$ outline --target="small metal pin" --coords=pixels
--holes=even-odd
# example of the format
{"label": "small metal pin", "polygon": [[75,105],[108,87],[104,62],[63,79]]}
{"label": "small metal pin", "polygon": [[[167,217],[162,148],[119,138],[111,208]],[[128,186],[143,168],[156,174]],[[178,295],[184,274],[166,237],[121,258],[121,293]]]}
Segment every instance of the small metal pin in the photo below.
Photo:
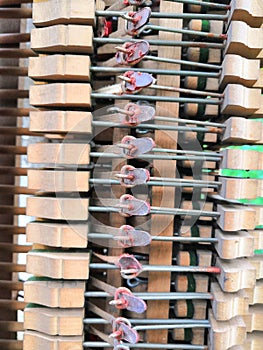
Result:
{"label": "small metal pin", "polygon": [[[116,48],[117,52],[115,56],[118,64],[125,64],[134,65],[138,63],[143,59],[151,60],[160,62],[177,64],[188,65],[206,69],[221,70],[222,66],[215,65],[206,63],[202,63],[191,61],[167,58],[153,56],[148,54],[150,50],[150,46],[147,40],[142,40],[137,42],[127,42],[122,46],[117,46]],[[204,72],[200,72],[196,71],[195,73],[200,74],[206,74],[207,77],[215,77],[210,74],[212,73]],[[195,71],[182,71],[184,76],[185,75],[191,74]],[[216,73],[217,77],[220,73]]]}

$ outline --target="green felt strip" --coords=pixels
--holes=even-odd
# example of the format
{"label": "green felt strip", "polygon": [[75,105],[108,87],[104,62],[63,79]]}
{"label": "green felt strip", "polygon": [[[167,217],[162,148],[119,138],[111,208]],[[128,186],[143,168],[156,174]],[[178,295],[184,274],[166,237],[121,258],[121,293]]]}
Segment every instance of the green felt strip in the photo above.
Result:
{"label": "green felt strip", "polygon": [[198,77],[197,91],[198,90],[205,90],[206,85],[207,81],[207,78],[205,77]]}
{"label": "green felt strip", "polygon": [[209,49],[207,48],[200,48],[199,61],[202,63],[206,63],[208,62],[209,54]]}
{"label": "green felt strip", "polygon": [[187,318],[188,318],[192,319],[194,316],[194,306],[192,300],[188,300],[186,301],[187,305]]}
{"label": "green felt strip", "polygon": [[185,328],[184,331],[185,338],[184,340],[188,342],[191,342],[193,338],[193,333],[192,329],[188,328]]}
{"label": "green felt strip", "polygon": [[194,237],[200,237],[199,227],[196,225],[195,225],[191,227],[191,236]]}
{"label": "green felt strip", "polygon": [[192,274],[187,274],[188,286],[188,287],[187,291],[190,292],[195,292],[196,286],[195,280]]}
{"label": "green felt strip", "polygon": [[190,265],[193,266],[197,266],[198,264],[198,259],[196,254],[197,253],[193,251],[188,253],[190,253]]}
{"label": "green felt strip", "polygon": [[202,25],[201,30],[204,32],[209,32],[210,30],[210,22],[207,20],[202,20]]}
{"label": "green felt strip", "polygon": [[200,118],[201,118],[205,115],[206,105],[202,104],[199,104],[198,106],[197,113],[197,117]]}

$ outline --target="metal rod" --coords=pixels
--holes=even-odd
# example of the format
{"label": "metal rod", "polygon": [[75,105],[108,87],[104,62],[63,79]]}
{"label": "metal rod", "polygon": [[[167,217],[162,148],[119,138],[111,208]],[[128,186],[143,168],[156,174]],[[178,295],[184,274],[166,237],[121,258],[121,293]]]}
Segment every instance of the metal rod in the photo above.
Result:
{"label": "metal rod", "polygon": [[[168,325],[150,325],[136,326],[132,328],[137,331],[148,330],[152,330],[171,329],[181,329],[182,327],[179,323],[179,325],[170,324]],[[190,324],[188,325],[184,325],[183,329],[202,328],[209,328],[211,327],[210,324],[200,326],[199,324]]]}
{"label": "metal rod", "polygon": [[[143,184],[144,185],[152,186],[175,187],[184,187],[203,188],[216,188],[220,185],[219,184],[215,185],[209,184],[197,184],[189,182],[181,183],[182,182],[171,181],[167,181],[164,179],[161,181],[151,181],[151,180]],[[120,185],[120,181],[112,179],[94,179],[94,178],[89,180],[89,184],[110,185]]]}
{"label": "metal rod", "polygon": [[[224,49],[225,45],[221,43],[209,43],[205,42],[185,41],[172,41],[166,40],[168,41],[158,40],[148,40],[148,43],[151,45],[167,46],[184,47],[191,47],[210,48]],[[124,44],[127,40],[128,39],[110,38],[95,38],[94,37],[93,42],[97,44]],[[130,42],[137,42],[142,40],[133,39],[129,39]]]}
{"label": "metal rod", "polygon": [[4,6],[17,5],[24,3],[31,3],[34,1],[32,0],[0,0],[0,6]]}
{"label": "metal rod", "polygon": [[[207,77],[218,78],[221,74],[216,72],[214,73],[209,72],[191,71],[177,70],[155,69],[151,69],[150,73],[152,74],[161,75],[166,75],[187,76],[194,76]],[[99,72],[100,73],[124,73],[128,70],[131,71],[145,73],[149,73],[149,69],[137,68],[117,67],[111,67],[95,66],[90,68],[90,71],[95,73]],[[153,57],[151,56],[146,56],[149,57]]]}
{"label": "metal rod", "polygon": [[196,0],[170,0],[168,1],[176,2],[193,5],[198,5],[206,7],[222,9],[228,10],[232,7],[229,5],[223,4],[211,2],[208,2]]}
{"label": "metal rod", "polygon": [[0,173],[2,174],[6,174],[20,176],[26,176],[28,168],[19,168],[10,166],[0,166]]}
{"label": "metal rod", "polygon": [[28,49],[17,49],[11,48],[13,49],[5,48],[0,48],[0,58],[22,58],[35,57],[39,55],[33,51],[34,50]]}
{"label": "metal rod", "polygon": [[[30,34],[28,33],[1,33],[0,36],[0,44],[14,44],[24,42],[29,42],[30,40]],[[1,17],[1,13],[3,9],[0,9],[0,15]]]}
{"label": "metal rod", "polygon": [[[206,243],[217,243],[219,239],[215,238],[197,237],[191,237],[171,236],[155,236],[151,237],[152,241],[164,241],[186,243],[201,243],[199,242]],[[115,236],[110,234],[104,233],[89,233],[87,238],[96,239],[107,239],[122,240],[125,238],[122,236]]]}
{"label": "metal rod", "polygon": [[[220,268],[213,266],[206,267],[196,266],[186,266],[166,265],[168,266],[162,265],[143,265],[143,267],[141,271],[136,271],[137,273],[146,272],[167,272],[188,273],[220,273]],[[105,263],[90,263],[89,267],[92,269],[107,270],[116,270],[120,268],[115,265],[113,265]],[[126,269],[128,270],[123,270],[124,273],[129,272],[132,270],[130,269]]]}
{"label": "metal rod", "polygon": [[192,124],[208,126],[219,128],[226,128],[226,126],[222,124],[218,123],[203,121],[193,120],[176,118],[172,118],[160,116],[155,116],[154,119],[156,120],[172,122],[180,124]]}
{"label": "metal rod", "polygon": [[[154,56],[146,55],[145,54],[144,59],[161,62],[167,63],[171,63],[184,65],[188,65],[196,67],[208,69],[221,70],[222,68],[222,66],[215,65],[206,63],[202,63],[198,62],[190,61],[176,59],[172,59]],[[191,72],[190,70],[189,72]]]}
{"label": "metal rod", "polygon": [[220,100],[216,100],[208,98],[207,99],[193,98],[174,97],[172,96],[155,96],[147,95],[149,96],[141,95],[125,94],[121,95],[106,93],[91,93],[91,97],[95,99],[105,99],[126,100],[136,100],[140,101],[141,100],[169,102],[182,103],[193,103],[197,104],[214,105],[219,105],[223,102]]}
{"label": "metal rod", "polygon": [[[158,324],[167,325],[171,324],[176,325],[181,325],[181,329],[182,328],[186,325],[194,325],[198,324],[202,327],[207,326],[205,327],[210,326],[210,324],[208,320],[204,320],[186,319],[129,319],[130,323],[136,325],[153,325]],[[110,324],[111,322],[107,320],[100,318],[87,318],[83,319],[83,324]]]}
{"label": "metal rod", "polygon": [[[139,158],[149,160],[159,159],[160,160],[180,160],[199,161],[220,161],[221,157],[210,156],[206,157],[202,156],[190,156],[174,155],[170,155],[150,154],[143,154],[134,158]],[[113,153],[99,152],[90,152],[90,157],[101,158],[126,159],[123,155]],[[0,148],[0,153],[1,151],[1,146]]]}
{"label": "metal rod", "polygon": [[209,156],[222,157],[222,155],[218,153],[214,152],[203,151],[185,150],[169,149],[163,148],[153,148],[152,151],[153,152],[169,153],[182,154],[196,155]]}
{"label": "metal rod", "polygon": [[226,39],[228,35],[224,34],[219,34],[207,32],[192,30],[186,29],[172,28],[161,26],[149,24],[146,24],[135,33],[138,34],[138,35],[150,30],[167,32],[174,33],[178,33],[190,35],[197,35],[203,37],[217,39]]}
{"label": "metal rod", "polygon": [[[208,350],[208,347],[204,345],[199,345],[179,344],[175,344],[159,343],[161,344],[155,343],[142,343],[130,344],[130,343],[126,345],[130,348],[134,348],[153,349],[162,349],[193,350]],[[93,341],[86,341],[81,345],[85,348],[93,348],[91,347],[98,348],[110,348],[114,347],[110,344],[106,342]]]}
{"label": "metal rod", "polygon": [[[214,296],[210,293],[182,293],[176,292],[168,293],[148,292],[146,293],[133,293],[134,295],[135,296],[140,298],[144,300],[212,300]],[[94,297],[95,298],[102,297],[104,298],[113,296],[106,292],[88,291],[84,293],[84,297],[90,298]]]}
{"label": "metal rod", "polygon": [[0,73],[1,75],[18,76],[26,76],[28,75],[28,71],[27,67],[23,67],[9,66],[1,66],[0,69]]}
{"label": "metal rod", "polygon": [[5,116],[14,117],[20,117],[29,116],[30,111],[32,111],[35,109],[31,108],[16,108],[0,107],[0,117],[7,117]]}
{"label": "metal rod", "polygon": [[[151,12],[151,18],[161,18],[182,19],[195,19],[212,20],[225,21],[228,19],[228,15],[206,14],[183,13],[175,13],[155,12]],[[97,10],[96,12],[95,10],[95,15],[99,17],[120,17],[124,16],[127,12],[123,11],[111,11],[107,10],[105,11],[101,11]]]}
{"label": "metal rod", "polygon": [[[28,8],[0,8],[0,18],[4,19],[11,18],[11,19],[18,18],[32,18],[32,9]],[[12,5],[12,0],[8,1],[8,5]],[[13,3],[16,3],[18,4],[22,2],[21,1],[19,2],[17,1]],[[3,6],[2,2],[0,2],[0,6]],[[31,1],[26,1],[29,2]]]}
{"label": "metal rod", "polygon": [[192,94],[197,95],[210,97],[223,98],[224,96],[224,94],[220,93],[216,93],[208,91],[204,91],[189,89],[177,87],[171,87],[167,86],[155,85],[154,84],[150,86],[147,87],[153,89],[167,91],[175,92],[179,92],[187,94]]}
{"label": "metal rod", "polygon": [[18,135],[31,136],[35,136],[39,137],[42,133],[33,132],[28,129],[29,128],[16,127],[0,126],[0,134],[11,135]]}
{"label": "metal rod", "polygon": [[[93,120],[92,125],[96,127],[106,127],[123,128],[142,129],[163,130],[173,130],[181,132],[189,131],[198,132],[210,132],[212,131],[208,128],[202,127],[198,127],[192,126],[194,127],[182,126],[176,126],[161,124],[147,124],[145,123],[136,125],[136,126],[129,125],[103,121],[94,121]],[[216,132],[216,130],[213,131]]]}
{"label": "metal rod", "polygon": [[[221,216],[219,212],[212,211],[194,210],[187,210],[179,208],[169,208],[157,207],[151,206],[151,210],[150,210],[149,214],[172,215],[181,215],[202,216],[216,217]],[[92,212],[114,212],[118,213],[121,206],[118,205],[117,207],[110,207],[106,206],[102,207],[96,206],[89,206],[89,211]]]}
{"label": "metal rod", "polygon": [[0,89],[0,98],[3,99],[11,99],[24,98],[28,98],[29,96],[29,91],[27,90],[8,89]]}

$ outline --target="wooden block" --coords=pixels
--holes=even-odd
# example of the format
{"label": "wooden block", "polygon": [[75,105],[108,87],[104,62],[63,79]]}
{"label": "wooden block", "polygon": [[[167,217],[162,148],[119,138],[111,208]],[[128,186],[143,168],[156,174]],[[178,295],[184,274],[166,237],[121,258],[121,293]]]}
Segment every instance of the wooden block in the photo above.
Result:
{"label": "wooden block", "polygon": [[26,234],[27,242],[53,247],[72,248],[86,248],[88,243],[88,224],[78,224],[74,223],[66,224],[38,221],[27,223]]}
{"label": "wooden block", "polygon": [[200,237],[209,238],[207,237],[212,237],[212,226],[204,225],[203,225],[185,226],[187,225],[180,227],[180,236],[187,237],[195,236]]}
{"label": "wooden block", "polygon": [[209,330],[209,340],[210,344],[209,349],[212,350],[218,350],[229,349],[231,346],[243,344],[245,340],[246,336],[246,327],[244,322],[241,317],[235,317],[229,321],[216,321],[213,316],[211,310],[209,313],[209,319],[211,326]]}
{"label": "wooden block", "polygon": [[243,85],[247,87],[253,87],[259,78],[260,74],[260,61],[257,59],[247,59],[241,56],[237,55],[227,54],[224,58],[222,65],[221,75],[219,80],[219,84],[221,88],[225,88],[226,84],[239,84]]}
{"label": "wooden block", "polygon": [[68,53],[74,53],[91,54],[93,51],[93,30],[91,26],[77,25],[62,25],[60,24],[49,27],[39,28],[32,29],[31,34],[31,48],[37,52]]}
{"label": "wooden block", "polygon": [[32,303],[46,306],[54,308],[80,308],[84,307],[85,299],[84,295],[85,289],[85,281],[68,281],[56,280],[40,279],[36,279],[30,280],[30,279],[24,283],[24,301],[28,303]]}
{"label": "wooden block", "polygon": [[43,143],[39,143],[35,144],[31,144],[28,146],[28,150],[27,154],[28,158],[28,162],[36,164],[45,164],[66,165],[75,165],[77,168],[77,165],[88,165],[90,162],[89,152],[90,154],[90,148],[89,144],[65,143],[61,144]]}
{"label": "wooden block", "polygon": [[[213,203],[209,202],[201,203],[202,202],[197,202],[193,203],[192,201],[182,200],[180,208],[187,210],[192,210],[194,209],[206,211],[213,211]],[[202,217],[198,218],[198,220],[205,221],[211,221],[212,219],[212,218],[208,216],[206,217]],[[194,203],[195,207],[193,205]],[[198,205],[198,209],[197,207]],[[187,216],[186,217],[187,219]]]}
{"label": "wooden block", "polygon": [[74,350],[83,350],[83,340],[84,340],[82,336],[50,336],[40,332],[30,331],[26,330],[24,333],[23,348],[25,350],[39,349],[40,350],[65,350],[69,349]]}
{"label": "wooden block", "polygon": [[248,314],[243,316],[243,319],[245,323],[247,328],[247,332],[252,333],[250,332],[257,331],[263,331],[263,306],[261,305],[254,305],[249,307],[249,312]]}
{"label": "wooden block", "polygon": [[263,143],[263,122],[251,119],[247,119],[240,117],[231,117],[223,124],[226,126],[221,137],[222,142],[233,143],[259,143],[259,144]]}
{"label": "wooden block", "polygon": [[[259,72],[259,77],[255,84],[254,85],[255,88],[262,88],[263,84],[263,69],[261,68]],[[263,53],[263,50],[262,51]]]}
{"label": "wooden block", "polygon": [[219,189],[218,194],[224,198],[227,199],[255,199],[258,197],[258,193],[259,193],[258,187],[261,188],[260,184],[262,180],[255,179],[237,178],[233,178],[219,177],[219,180],[222,184]]}
{"label": "wooden block", "polygon": [[224,96],[223,101],[221,105],[221,113],[226,115],[247,116],[254,114],[258,110],[260,109],[261,105],[261,89],[249,88],[242,85],[236,84],[228,84],[224,91]]}
{"label": "wooden block", "polygon": [[248,25],[244,22],[240,21],[231,21],[227,33],[227,38],[224,53],[224,55],[229,54],[236,54],[248,58],[256,58],[262,48],[263,36],[263,28],[253,28]]}
{"label": "wooden block", "polygon": [[[244,347],[242,347],[242,350],[261,350],[262,348],[262,342],[263,332],[254,332],[249,334],[247,334],[246,340],[244,344]],[[233,350],[235,349],[230,349]]]}
{"label": "wooden block", "polygon": [[248,24],[253,27],[259,27],[262,25],[263,17],[263,13],[262,4],[260,0],[252,0],[248,1],[244,0],[232,0],[230,9],[228,13],[228,23],[232,21],[239,20],[240,20],[247,23]]}
{"label": "wooden block", "polygon": [[68,133],[72,134],[77,133],[92,133],[92,115],[90,112],[70,111],[59,111],[55,110],[49,111],[36,111],[30,112],[30,131],[38,132],[59,133]]}
{"label": "wooden block", "polygon": [[218,243],[214,245],[217,252],[220,258],[225,259],[235,259],[241,257],[248,257],[253,256],[254,253],[253,238],[250,234],[245,231],[241,231],[233,233],[226,233],[216,228],[214,237],[218,239]]}
{"label": "wooden block", "polygon": [[249,298],[249,303],[250,305],[259,304],[263,304],[263,280],[257,280],[255,285],[254,288],[246,288],[245,291],[247,294]]}
{"label": "wooden block", "polygon": [[28,172],[28,188],[40,191],[47,192],[89,192],[89,182],[90,172],[86,171],[71,171],[55,170],[51,170],[30,169]]}
{"label": "wooden block", "polygon": [[37,251],[39,252],[30,251],[27,255],[27,260],[26,269],[28,273],[31,273],[37,276],[43,276],[51,278],[64,279],[89,279],[89,269],[90,253],[88,252],[83,253],[79,252],[57,252]]}
{"label": "wooden block", "polygon": [[177,255],[177,261],[178,265],[187,266],[203,266],[203,267],[211,265],[212,255],[213,254],[209,251],[199,249],[195,251],[179,251]]}
{"label": "wooden block", "polygon": [[235,293],[224,293],[221,289],[217,282],[211,283],[211,292],[213,295],[212,305],[213,315],[217,321],[226,321],[231,319],[234,317],[242,315],[246,315],[248,312],[249,300],[248,296],[244,290],[241,290]]}
{"label": "wooden block", "polygon": [[30,86],[29,99],[30,97],[30,104],[36,106],[74,107],[91,107],[91,87],[89,84],[79,83],[53,83],[51,84],[42,84],[34,85]]}
{"label": "wooden block", "polygon": [[262,250],[263,248],[263,230],[252,230],[254,231],[249,231],[249,234],[253,236],[254,240],[254,250]]}
{"label": "wooden block", "polygon": [[30,308],[25,308],[24,313],[24,325],[25,329],[30,330],[38,331],[50,335],[77,336],[81,336],[83,333],[83,328],[84,308],[66,309],[53,308],[39,307],[34,307]]}
{"label": "wooden block", "polygon": [[202,293],[208,291],[208,286],[209,280],[208,276],[199,274],[200,275],[194,274],[189,274],[187,275],[177,275],[175,279],[175,287],[176,291],[181,292],[198,292]]}
{"label": "wooden block", "polygon": [[243,206],[229,205],[217,205],[217,211],[221,214],[217,220],[218,224],[223,231],[237,231],[246,229],[249,230],[253,230],[258,225],[257,220],[257,215],[256,210],[252,207]]}
{"label": "wooden block", "polygon": [[256,270],[253,265],[249,263],[246,259],[237,259],[228,261],[217,258],[216,261],[216,265],[221,268],[221,273],[216,275],[218,281],[223,291],[228,292],[236,292],[244,288],[251,288],[255,286],[256,280]]}
{"label": "wooden block", "polygon": [[203,49],[196,47],[189,47],[187,50],[187,59],[190,61],[200,62],[204,63],[215,64],[221,64],[221,50],[219,49]]}
{"label": "wooden block", "polygon": [[255,267],[256,271],[256,279],[258,280],[263,278],[263,259],[262,255],[256,255],[254,256],[249,258],[248,261]]}
{"label": "wooden block", "polygon": [[35,26],[48,26],[56,24],[76,24],[95,25],[96,20],[95,15],[95,2],[88,0],[47,0],[43,1],[33,0],[33,22]]}
{"label": "wooden block", "polygon": [[227,169],[248,170],[260,170],[262,169],[263,161],[263,153],[253,150],[249,150],[235,149],[230,148],[222,150],[222,160],[220,164],[220,168],[223,169]]}
{"label": "wooden block", "polygon": [[86,81],[90,81],[90,57],[81,55],[64,55],[57,54],[53,55],[47,55],[36,57],[30,57],[29,61],[28,76],[33,79],[56,80],[61,80]]}
{"label": "wooden block", "polygon": [[[175,317],[190,318],[202,320],[206,319],[206,315],[207,301],[205,300],[177,300],[175,303],[174,308]],[[172,339],[176,339],[176,331],[175,329],[175,334]]]}
{"label": "wooden block", "polygon": [[82,198],[69,198],[47,197],[27,197],[27,215],[37,217],[50,219],[61,220],[87,220],[89,215],[88,209],[89,205],[89,200]]}
{"label": "wooden block", "polygon": [[184,343],[188,343],[196,345],[204,345],[205,339],[205,329],[199,328],[182,328],[178,329],[179,328],[172,330],[171,335],[173,340],[177,342],[180,341]]}
{"label": "wooden block", "polygon": [[204,142],[207,143],[217,143],[217,136],[219,136],[215,133],[210,133],[208,132],[204,134]]}
{"label": "wooden block", "polygon": [[202,108],[200,108],[200,106],[202,107],[202,105],[194,103],[185,103],[184,106],[184,114],[189,117],[187,118],[196,117],[201,118],[205,117],[208,118],[217,116],[219,112],[219,106],[217,105],[206,105]]}
{"label": "wooden block", "polygon": [[[203,82],[199,77],[187,76],[184,80],[184,87],[189,89],[198,90],[217,91],[218,91],[219,86],[218,81],[218,79],[214,78],[206,78],[204,83]],[[200,88],[199,84],[201,80],[203,85],[204,84],[204,87]]]}

